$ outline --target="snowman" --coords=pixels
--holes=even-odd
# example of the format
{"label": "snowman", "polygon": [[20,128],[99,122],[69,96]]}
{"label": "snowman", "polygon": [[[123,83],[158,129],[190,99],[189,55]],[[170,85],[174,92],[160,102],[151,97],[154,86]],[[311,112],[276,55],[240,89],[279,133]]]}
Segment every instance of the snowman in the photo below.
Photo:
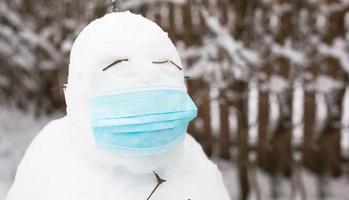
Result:
{"label": "snowman", "polygon": [[14,183],[8,194],[7,200],[189,200],[228,200],[229,196],[223,183],[221,174],[217,168],[206,156],[201,147],[186,131],[188,123],[197,115],[197,108],[186,91],[182,64],[175,47],[165,32],[158,25],[143,17],[129,12],[109,13],[90,23],[80,34],[73,45],[70,58],[68,81],[65,93],[67,108],[67,115],[48,124],[32,142],[18,168]]}

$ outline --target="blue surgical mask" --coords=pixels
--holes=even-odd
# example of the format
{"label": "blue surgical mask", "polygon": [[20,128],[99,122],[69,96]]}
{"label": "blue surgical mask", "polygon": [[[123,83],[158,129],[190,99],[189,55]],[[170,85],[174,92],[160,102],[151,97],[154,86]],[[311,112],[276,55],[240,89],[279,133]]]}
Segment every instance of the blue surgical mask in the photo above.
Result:
{"label": "blue surgical mask", "polygon": [[95,140],[97,147],[110,151],[132,153],[142,153],[147,154],[163,152],[169,150],[178,143],[183,140],[189,122],[197,116],[197,108],[189,96],[185,91],[177,90],[154,90],[136,91],[96,96],[91,96],[91,104],[92,126]]}

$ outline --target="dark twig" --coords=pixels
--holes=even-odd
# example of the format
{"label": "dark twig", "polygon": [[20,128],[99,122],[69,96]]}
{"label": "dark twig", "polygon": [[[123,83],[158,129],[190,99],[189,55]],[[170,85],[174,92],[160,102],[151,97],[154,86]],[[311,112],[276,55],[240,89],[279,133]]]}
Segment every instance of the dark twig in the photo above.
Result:
{"label": "dark twig", "polygon": [[155,64],[159,64],[170,63],[174,65],[180,70],[182,70],[182,68],[174,62],[171,60],[168,60],[164,61],[154,61],[151,63]]}
{"label": "dark twig", "polygon": [[151,63],[156,64],[162,64],[170,62],[167,60],[165,61],[154,61]]}
{"label": "dark twig", "polygon": [[153,172],[157,180],[157,184],[147,199],[148,200],[149,200],[152,195],[153,195],[156,190],[162,183],[166,182],[166,180],[161,178],[154,170]]}
{"label": "dark twig", "polygon": [[121,60],[117,60],[112,63],[106,67],[104,69],[103,67],[103,71],[105,71],[114,65],[125,61],[128,61],[128,59],[119,59]]}
{"label": "dark twig", "polygon": [[174,65],[180,70],[182,70],[182,68],[180,67],[174,62],[170,60],[169,62]]}

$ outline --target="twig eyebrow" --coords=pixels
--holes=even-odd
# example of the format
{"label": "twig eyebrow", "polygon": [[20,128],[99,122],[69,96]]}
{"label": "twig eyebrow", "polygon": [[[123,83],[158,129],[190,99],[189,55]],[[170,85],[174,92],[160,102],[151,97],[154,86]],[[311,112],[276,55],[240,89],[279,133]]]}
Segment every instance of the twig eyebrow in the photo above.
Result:
{"label": "twig eyebrow", "polygon": [[180,70],[182,70],[182,68],[174,62],[171,60],[167,60],[163,61],[154,61],[151,63],[155,64],[159,64],[170,63],[174,65]]}
{"label": "twig eyebrow", "polygon": [[120,59],[118,60],[117,60],[110,64],[104,68],[103,67],[103,71],[105,71],[114,65],[125,61],[128,61],[130,59]]}

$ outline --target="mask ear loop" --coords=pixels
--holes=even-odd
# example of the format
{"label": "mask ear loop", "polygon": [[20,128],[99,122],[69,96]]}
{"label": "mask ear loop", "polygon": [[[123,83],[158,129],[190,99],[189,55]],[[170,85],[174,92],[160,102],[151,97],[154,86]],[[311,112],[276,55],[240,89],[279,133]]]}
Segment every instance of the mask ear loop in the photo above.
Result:
{"label": "mask ear loop", "polygon": [[55,87],[50,88],[51,92],[54,92],[58,90],[63,89],[64,92],[67,86],[65,85],[67,84],[62,84],[64,85],[53,86]]}

